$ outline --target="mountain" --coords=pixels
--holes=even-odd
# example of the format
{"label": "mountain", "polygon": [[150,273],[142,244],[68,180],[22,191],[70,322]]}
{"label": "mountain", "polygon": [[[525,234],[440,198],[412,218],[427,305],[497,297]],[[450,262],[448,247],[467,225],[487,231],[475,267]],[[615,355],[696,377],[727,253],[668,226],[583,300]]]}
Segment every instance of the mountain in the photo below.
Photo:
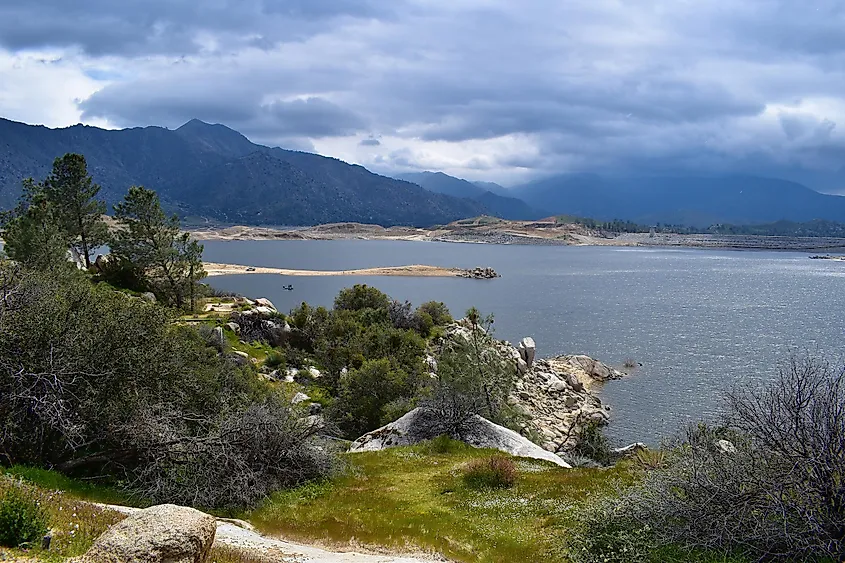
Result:
{"label": "mountain", "polygon": [[748,224],[773,222],[781,220],[802,221],[821,219],[845,222],[845,197],[819,193],[795,182],[754,176],[613,178],[590,174],[570,174],[539,180],[512,189],[514,195],[523,199],[531,206],[547,211],[547,215],[567,214],[604,220],[621,219],[645,224],[664,223],[705,226],[717,223]]}
{"label": "mountain", "polygon": [[[481,185],[447,175],[441,172],[423,172],[419,173],[409,173],[398,176],[400,179],[412,182],[432,192],[450,195],[455,197],[472,199],[485,205],[489,210],[489,214],[503,219],[516,220],[536,219],[540,217],[540,213],[533,209],[523,201],[515,197],[504,188],[495,184],[484,183]],[[505,191],[506,196],[489,189],[490,185]]]}
{"label": "mountain", "polygon": [[157,190],[166,206],[184,216],[197,215],[222,221],[252,224],[304,225],[331,222],[358,222],[394,225],[428,226],[488,213],[489,209],[480,202],[427,191],[415,184],[374,174],[363,168],[337,159],[254,144],[238,132],[226,127],[193,120],[175,130],[156,127],[109,130],[81,125],[60,129],[52,129],[0,119],[0,208],[12,207],[20,192],[21,181],[26,177],[43,178],[49,173],[54,158],[69,152],[85,154],[93,179],[102,186],[101,197],[111,204],[121,200],[129,185],[142,185]]}
{"label": "mountain", "polygon": [[489,191],[497,195],[500,195],[506,197],[513,197],[513,193],[509,189],[502,186],[496,183],[492,182],[478,181],[473,182],[473,184],[487,191]]}

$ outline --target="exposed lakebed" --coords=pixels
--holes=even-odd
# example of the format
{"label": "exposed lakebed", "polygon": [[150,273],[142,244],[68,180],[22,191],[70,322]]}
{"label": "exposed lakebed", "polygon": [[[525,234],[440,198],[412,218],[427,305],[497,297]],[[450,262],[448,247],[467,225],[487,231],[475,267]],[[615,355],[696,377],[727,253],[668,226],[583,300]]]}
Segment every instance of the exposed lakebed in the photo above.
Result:
{"label": "exposed lakebed", "polygon": [[[463,268],[492,267],[503,277],[493,280],[471,280],[458,278],[362,277],[290,277],[268,274],[221,276],[208,279],[214,287],[271,299],[280,310],[287,310],[301,302],[330,306],[339,289],[358,283],[373,284],[395,298],[417,304],[430,300],[445,301],[456,316],[472,305],[495,314],[496,336],[514,342],[527,335],[535,338],[540,356],[583,353],[620,366],[628,357],[644,364],[627,379],[608,383],[600,394],[613,408],[610,435],[619,442],[642,441],[657,443],[685,421],[714,415],[720,393],[737,381],[769,378],[792,350],[811,350],[839,359],[845,322],[845,265],[838,261],[809,260],[806,253],[727,251],[648,248],[514,246],[392,241],[340,240],[336,241],[205,241],[205,257],[207,261],[293,269],[351,269],[418,264]],[[282,289],[291,283],[293,292]]]}

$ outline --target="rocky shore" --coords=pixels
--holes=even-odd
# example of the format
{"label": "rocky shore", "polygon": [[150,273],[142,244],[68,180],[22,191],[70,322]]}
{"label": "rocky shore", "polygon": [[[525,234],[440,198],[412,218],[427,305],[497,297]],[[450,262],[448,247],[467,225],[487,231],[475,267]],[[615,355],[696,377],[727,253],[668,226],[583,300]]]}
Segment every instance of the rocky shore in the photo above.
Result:
{"label": "rocky shore", "polygon": [[391,267],[382,267],[347,270],[303,270],[261,267],[233,264],[212,263],[206,262],[203,267],[209,277],[225,275],[256,274],[273,274],[287,276],[310,276],[314,277],[331,276],[394,276],[417,277],[458,277],[474,279],[492,279],[500,277],[492,268],[484,268],[478,267],[471,269],[454,268],[426,265],[414,265]]}

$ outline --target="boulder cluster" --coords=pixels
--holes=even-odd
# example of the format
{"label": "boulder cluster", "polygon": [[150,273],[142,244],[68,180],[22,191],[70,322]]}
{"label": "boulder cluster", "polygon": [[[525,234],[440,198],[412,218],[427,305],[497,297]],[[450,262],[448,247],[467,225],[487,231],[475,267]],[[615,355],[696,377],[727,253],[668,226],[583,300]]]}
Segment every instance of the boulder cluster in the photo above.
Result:
{"label": "boulder cluster", "polygon": [[477,267],[473,269],[462,270],[458,273],[458,277],[477,279],[493,279],[501,276],[496,271],[491,268],[485,268]]}

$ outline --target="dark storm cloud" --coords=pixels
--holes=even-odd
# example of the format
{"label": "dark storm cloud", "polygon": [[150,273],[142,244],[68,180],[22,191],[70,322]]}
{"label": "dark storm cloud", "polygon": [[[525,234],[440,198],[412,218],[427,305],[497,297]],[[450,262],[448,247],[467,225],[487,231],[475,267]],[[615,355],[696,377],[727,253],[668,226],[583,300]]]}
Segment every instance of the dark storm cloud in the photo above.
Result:
{"label": "dark storm cloud", "polygon": [[92,55],[110,55],[188,54],[198,52],[202,47],[199,35],[210,33],[223,43],[220,48],[260,43],[269,46],[282,41],[299,40],[327,29],[336,22],[345,18],[388,18],[392,12],[389,4],[383,5],[375,0],[232,0],[73,0],[0,0],[0,46],[13,50],[46,47],[78,47]]}
{"label": "dark storm cloud", "polygon": [[413,168],[438,159],[476,170],[530,169],[538,174],[577,169],[752,169],[830,166],[841,153],[842,133],[835,125],[845,119],[845,9],[839,1],[735,0],[644,0],[636,6],[616,0],[533,0],[517,3],[500,0],[401,0],[392,2],[328,0],[243,0],[115,2],[110,0],[18,2],[0,0],[0,44],[9,49],[52,45],[80,47],[91,56],[106,54],[127,62],[125,72],[80,104],[85,119],[104,118],[114,125],[179,125],[192,117],[228,124],[259,142],[293,142],[351,136],[348,148],[379,146],[379,138],[391,137],[389,156],[368,154],[377,165]]}

